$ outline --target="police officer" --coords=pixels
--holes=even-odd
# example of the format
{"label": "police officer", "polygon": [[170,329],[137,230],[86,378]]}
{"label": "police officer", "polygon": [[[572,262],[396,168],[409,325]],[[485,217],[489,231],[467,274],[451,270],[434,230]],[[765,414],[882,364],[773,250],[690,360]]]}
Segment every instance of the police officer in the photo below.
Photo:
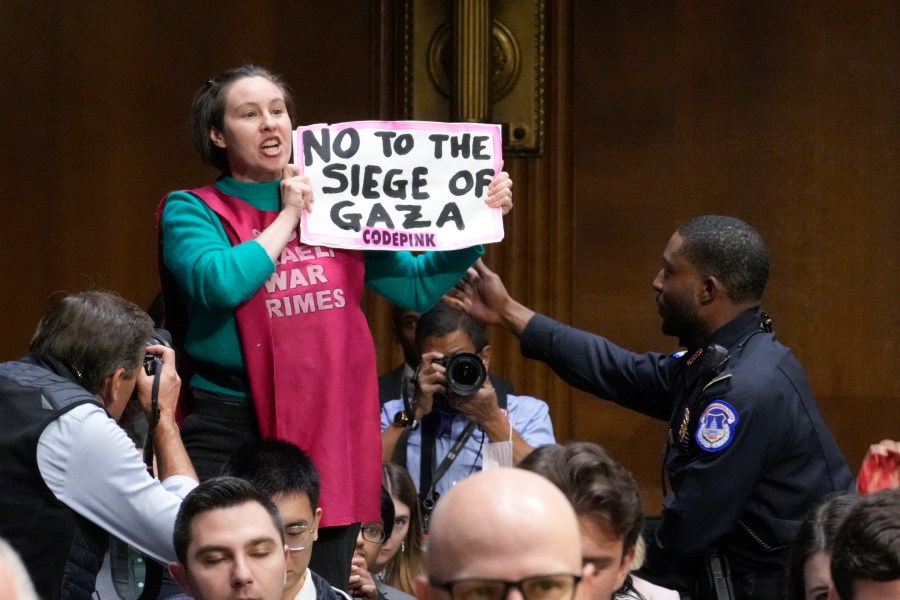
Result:
{"label": "police officer", "polygon": [[662,268],[653,282],[663,333],[677,337],[686,351],[672,354],[630,352],[601,337],[563,325],[512,300],[499,278],[479,262],[453,293],[453,302],[488,323],[501,324],[520,338],[522,355],[546,362],[568,383],[646,415],[669,422],[663,468],[667,479],[662,519],[647,540],[647,557],[642,575],[657,584],[677,589],[690,598],[721,597],[730,584],[737,598],[779,598],[783,592],[782,579],[787,550],[806,513],[832,491],[852,489],[853,481],[845,460],[822,419],[801,365],[791,351],[776,340],[769,317],[759,309],[769,270],[768,252],[760,235],[742,220],[721,216],[701,216],[685,222],[671,238],[664,252]]}

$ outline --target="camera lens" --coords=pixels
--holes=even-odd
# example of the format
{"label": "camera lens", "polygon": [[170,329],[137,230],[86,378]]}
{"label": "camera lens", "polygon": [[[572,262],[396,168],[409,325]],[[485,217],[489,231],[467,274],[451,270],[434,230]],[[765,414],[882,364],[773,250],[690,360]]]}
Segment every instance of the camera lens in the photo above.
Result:
{"label": "camera lens", "polygon": [[452,376],[455,382],[465,385],[471,385],[477,381],[478,377],[478,371],[475,365],[469,362],[464,362],[457,365],[457,368],[453,371]]}
{"label": "camera lens", "polygon": [[446,365],[447,371],[448,389],[459,396],[468,396],[473,394],[481,388],[486,378],[486,369],[482,360],[478,355],[466,352],[460,352],[452,355]]}

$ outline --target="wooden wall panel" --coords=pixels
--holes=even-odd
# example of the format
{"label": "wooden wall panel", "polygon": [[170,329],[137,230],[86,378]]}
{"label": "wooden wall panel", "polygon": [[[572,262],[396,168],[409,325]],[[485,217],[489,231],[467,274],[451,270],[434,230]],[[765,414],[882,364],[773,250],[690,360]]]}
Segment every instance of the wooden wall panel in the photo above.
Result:
{"label": "wooden wall panel", "polygon": [[154,212],[158,202],[167,191],[210,183],[217,173],[199,162],[188,137],[191,98],[207,78],[225,68],[255,61],[283,74],[296,93],[299,122],[341,121],[371,118],[371,5],[364,0],[341,0],[325,3],[300,3],[281,0],[261,0],[252,4],[233,2],[29,2],[16,0],[0,3],[0,37],[3,41],[0,130],[3,152],[0,168],[4,191],[0,212],[4,233],[0,241],[0,313],[8,316],[0,343],[0,361],[22,355],[37,321],[53,291],[110,288],[146,306],[157,291]]}
{"label": "wooden wall panel", "polygon": [[[746,2],[741,3],[609,2],[576,3],[574,101],[576,226],[575,277],[588,285],[574,285],[575,324],[634,349],[674,350],[674,341],[660,335],[651,286],[667,237],[684,218],[705,213],[733,214],[751,222],[768,241],[774,266],[764,304],[775,320],[776,331],[804,363],[824,413],[855,470],[868,443],[900,434],[900,386],[892,371],[898,360],[897,272],[899,255],[895,224],[900,211],[897,161],[900,34],[895,3],[867,2],[864,9],[839,2],[802,3]],[[661,426],[580,394],[573,405],[579,427],[572,434],[605,444],[638,474],[649,496],[657,495]]]}
{"label": "wooden wall panel", "polygon": [[[502,243],[489,245],[484,259],[485,263],[500,274],[512,295],[535,309],[567,321],[571,318],[573,286],[572,261],[574,223],[572,183],[572,83],[570,79],[572,14],[570,1],[545,3],[546,62],[545,67],[545,148],[541,158],[506,158],[505,167],[514,181],[514,209],[504,220],[505,237]],[[492,351],[492,370],[513,381],[517,390],[549,401],[555,429],[562,440],[571,438],[571,390],[545,366],[521,358],[517,338],[497,327],[490,332]],[[370,326],[378,344],[380,373],[391,369],[403,360],[400,349],[390,342],[390,309],[387,303],[370,292],[367,299]],[[392,86],[396,72],[381,69],[387,79],[379,87],[388,97],[397,92]],[[396,117],[400,104],[382,101],[381,105],[390,112],[382,117]]]}

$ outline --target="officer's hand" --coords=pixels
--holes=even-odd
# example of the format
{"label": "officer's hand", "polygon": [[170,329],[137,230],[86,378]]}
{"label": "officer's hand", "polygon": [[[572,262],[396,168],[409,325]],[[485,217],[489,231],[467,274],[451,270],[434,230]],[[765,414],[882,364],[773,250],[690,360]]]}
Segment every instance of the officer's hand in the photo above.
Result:
{"label": "officer's hand", "polygon": [[447,303],[473,316],[484,323],[493,324],[502,324],[502,317],[507,306],[512,300],[500,277],[486,266],[479,258],[469,270],[444,297]]}
{"label": "officer's hand", "polygon": [[[160,345],[146,347],[146,352],[161,358],[161,364],[157,363],[156,368],[160,369],[160,380],[158,394],[158,408],[160,412],[160,418],[170,418],[174,419],[175,411],[180,390],[181,380],[175,369],[175,351],[171,348]],[[139,372],[136,386],[139,405],[149,419],[152,408],[152,388],[154,379],[154,375],[147,375],[144,370],[143,363],[138,368]]]}
{"label": "officer's hand", "polygon": [[434,361],[441,359],[443,355],[437,352],[429,352],[422,355],[419,368],[414,399],[414,417],[417,421],[431,412],[434,402],[434,395],[446,393],[446,376],[444,366]]}
{"label": "officer's hand", "polygon": [[454,396],[451,399],[451,405],[470,420],[475,422],[480,425],[498,417],[503,415],[498,403],[496,393],[489,379],[486,379],[484,385],[473,395],[464,397]]}

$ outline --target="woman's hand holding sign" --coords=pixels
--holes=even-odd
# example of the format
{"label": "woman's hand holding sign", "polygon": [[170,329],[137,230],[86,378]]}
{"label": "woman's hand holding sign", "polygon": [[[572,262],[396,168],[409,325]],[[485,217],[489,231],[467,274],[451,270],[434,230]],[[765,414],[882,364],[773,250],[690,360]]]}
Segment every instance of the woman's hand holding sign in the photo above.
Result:
{"label": "woman's hand holding sign", "polygon": [[513,183],[508,173],[504,171],[500,171],[493,179],[488,189],[488,195],[485,201],[487,205],[493,208],[501,208],[504,215],[508,214],[511,210],[513,206],[512,197],[512,187]]}
{"label": "woman's hand holding sign", "polygon": [[311,212],[314,200],[313,189],[309,177],[301,174],[301,169],[295,165],[289,164],[283,168],[280,186],[280,193],[282,205],[282,210],[293,210],[298,222],[303,212]]}

